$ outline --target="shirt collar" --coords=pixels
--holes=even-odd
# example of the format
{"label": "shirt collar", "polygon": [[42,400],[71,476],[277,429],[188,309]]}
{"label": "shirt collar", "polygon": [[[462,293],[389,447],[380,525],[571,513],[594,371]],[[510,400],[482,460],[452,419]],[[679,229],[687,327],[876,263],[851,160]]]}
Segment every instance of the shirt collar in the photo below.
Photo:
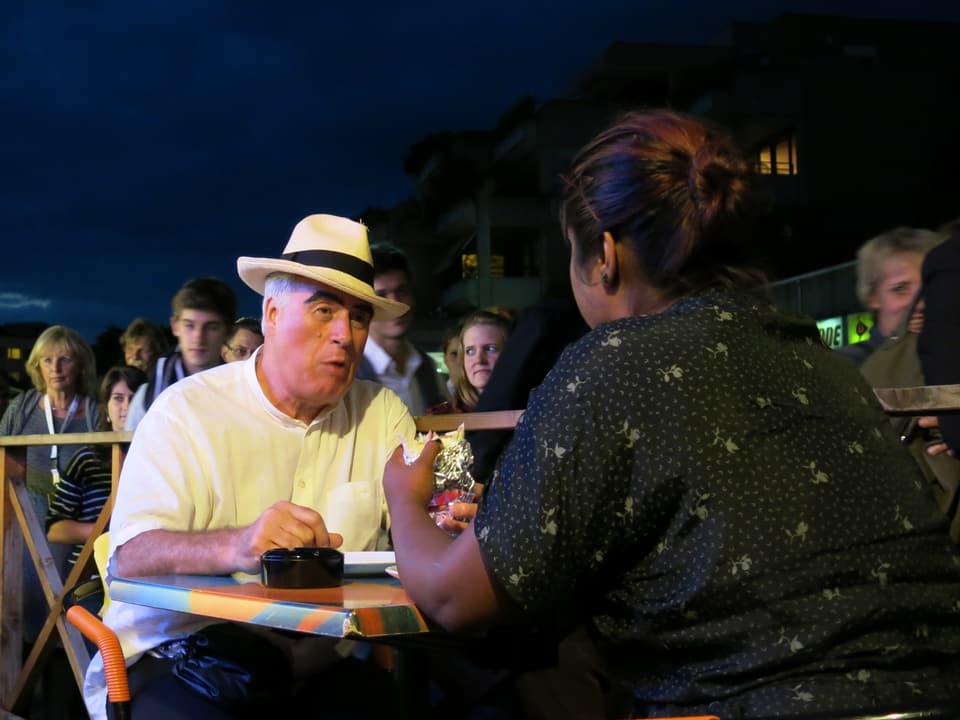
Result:
{"label": "shirt collar", "polygon": [[[396,368],[395,363],[388,353],[369,336],[364,349],[364,355],[377,375],[383,375],[390,367]],[[416,362],[414,366],[410,364],[419,359],[419,355],[413,345],[408,341],[404,341],[407,351],[407,369],[414,368],[419,366],[419,362]]]}

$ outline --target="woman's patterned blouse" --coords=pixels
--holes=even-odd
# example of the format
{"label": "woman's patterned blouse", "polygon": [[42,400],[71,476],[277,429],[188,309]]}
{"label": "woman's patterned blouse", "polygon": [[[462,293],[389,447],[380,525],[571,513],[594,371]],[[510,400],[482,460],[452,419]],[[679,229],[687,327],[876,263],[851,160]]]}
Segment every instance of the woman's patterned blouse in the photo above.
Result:
{"label": "woman's patterned blouse", "polygon": [[955,692],[958,677],[936,668],[960,651],[960,570],[946,526],[910,457],[895,439],[887,419],[853,364],[824,347],[811,320],[784,314],[751,294],[711,291],[679,301],[662,314],[625,319],[600,326],[567,350],[535,393],[488,489],[475,526],[485,560],[509,595],[534,618],[560,631],[586,622],[611,670],[631,687],[641,711],[651,713],[708,709],[728,717],[776,715],[909,701],[915,693]]}

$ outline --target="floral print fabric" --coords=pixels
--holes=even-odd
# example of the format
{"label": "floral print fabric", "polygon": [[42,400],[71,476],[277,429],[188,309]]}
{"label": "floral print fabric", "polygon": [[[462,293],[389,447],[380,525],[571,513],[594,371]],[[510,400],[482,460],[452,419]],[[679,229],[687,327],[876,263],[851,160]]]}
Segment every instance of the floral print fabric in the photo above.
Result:
{"label": "floral print fabric", "polygon": [[944,522],[909,455],[896,442],[887,419],[854,365],[823,347],[812,321],[785,315],[752,295],[713,291],[681,300],[659,315],[626,319],[600,326],[567,350],[532,398],[488,489],[474,526],[486,561],[509,595],[526,611],[560,631],[586,621],[611,670],[632,688],[639,709],[648,714],[709,710],[729,717],[801,714],[823,709],[901,704],[917,693],[947,696],[956,690],[956,675],[936,668],[960,649],[960,571]]}

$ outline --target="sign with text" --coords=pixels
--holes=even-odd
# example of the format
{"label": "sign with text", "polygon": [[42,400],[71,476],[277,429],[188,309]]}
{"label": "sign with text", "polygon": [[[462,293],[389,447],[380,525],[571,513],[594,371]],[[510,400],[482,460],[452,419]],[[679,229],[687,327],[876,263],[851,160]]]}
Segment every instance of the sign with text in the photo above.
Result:
{"label": "sign with text", "polygon": [[832,349],[837,349],[843,345],[844,323],[842,315],[830,318],[819,320],[816,323],[822,340],[825,346]]}

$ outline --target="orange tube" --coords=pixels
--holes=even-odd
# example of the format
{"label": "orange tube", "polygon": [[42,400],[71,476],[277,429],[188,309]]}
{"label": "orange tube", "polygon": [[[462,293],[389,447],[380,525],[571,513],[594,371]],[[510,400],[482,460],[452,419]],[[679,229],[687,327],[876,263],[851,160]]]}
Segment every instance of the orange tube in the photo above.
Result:
{"label": "orange tube", "polygon": [[109,699],[110,703],[130,702],[130,695],[125,660],[118,640],[114,632],[97,617],[81,606],[76,605],[69,608],[66,613],[67,620],[92,642],[96,644],[102,656]]}

